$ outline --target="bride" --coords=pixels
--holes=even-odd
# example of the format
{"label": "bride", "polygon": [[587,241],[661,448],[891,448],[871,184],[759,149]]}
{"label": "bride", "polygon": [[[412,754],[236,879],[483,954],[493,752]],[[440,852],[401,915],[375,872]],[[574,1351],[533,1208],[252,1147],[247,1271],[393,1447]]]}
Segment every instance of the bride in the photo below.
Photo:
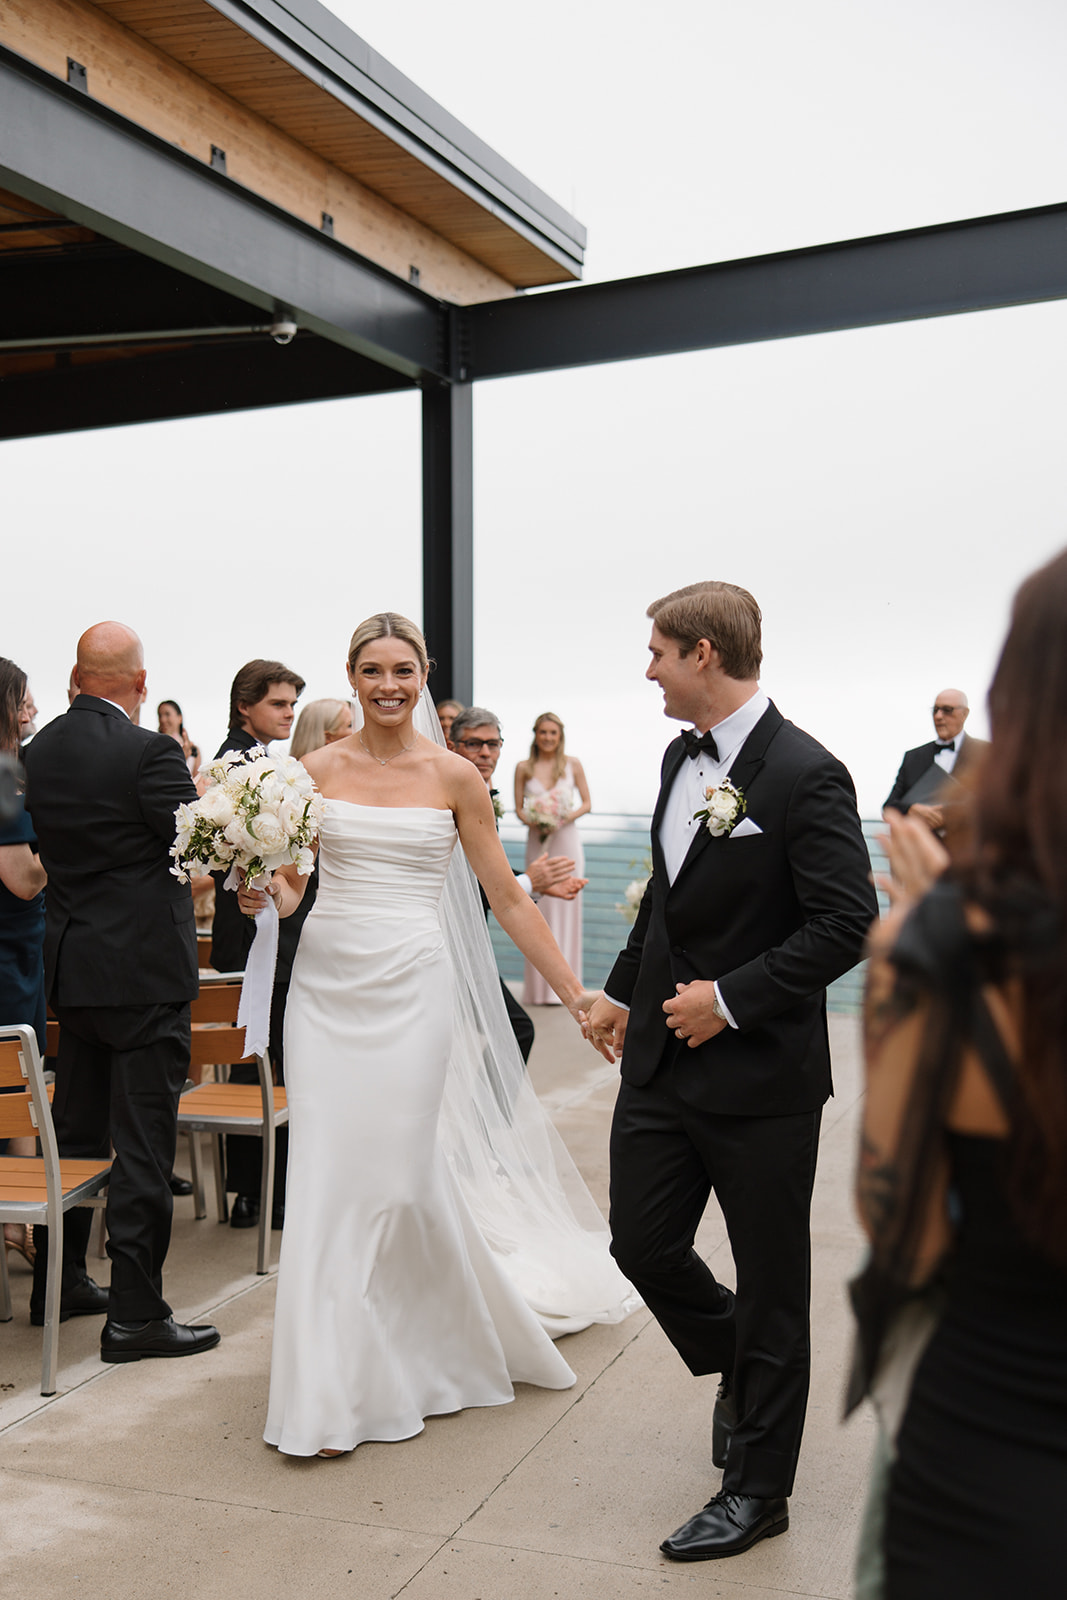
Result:
{"label": "bride", "polygon": [[[499,923],[576,1017],[591,1004],[510,868],[498,839],[490,795],[476,768],[435,741],[436,719],[423,703],[429,663],[422,633],[404,617],[384,612],[360,624],[349,647],[348,670],[363,723],[352,735],[308,756],[305,763],[324,798],[318,898],[303,930],[288,997],[285,1041],[290,1140],[287,1222],[281,1247],[266,1440],[290,1455],[341,1455],[366,1440],[399,1440],[419,1433],[427,1416],[510,1401],[515,1381],[566,1389],[576,1378],[551,1339],[598,1321],[619,1321],[639,1303],[608,1255],[604,1222],[527,1082],[506,1017],[468,861],[479,876]],[[267,891],[284,917],[297,908],[307,880],[288,867],[277,872]],[[264,904],[263,893],[240,890],[240,907],[251,914]]]}

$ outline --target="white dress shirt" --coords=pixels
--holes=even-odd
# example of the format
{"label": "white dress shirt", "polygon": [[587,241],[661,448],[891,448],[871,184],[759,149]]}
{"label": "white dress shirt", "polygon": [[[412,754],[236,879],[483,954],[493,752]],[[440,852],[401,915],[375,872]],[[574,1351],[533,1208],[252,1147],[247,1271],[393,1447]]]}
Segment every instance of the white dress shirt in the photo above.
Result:
{"label": "white dress shirt", "polygon": [[[716,743],[718,759],[714,761],[708,752],[700,750],[695,758],[684,757],[678,768],[666,802],[660,827],[660,841],[664,856],[669,884],[673,884],[686,858],[696,830],[705,825],[694,820],[694,814],[706,805],[706,789],[717,785],[730,776],[730,768],[744,743],[771,704],[766,694],[759,688],[737,711],[710,728]],[[714,986],[720,1007],[730,1027],[737,1027],[716,982]],[[629,1009],[606,993],[605,998],[622,1009]]]}
{"label": "white dress shirt", "polygon": [[953,750],[941,749],[935,753],[934,762],[947,774],[951,773],[958,759],[966,734],[962,731],[955,737]]}

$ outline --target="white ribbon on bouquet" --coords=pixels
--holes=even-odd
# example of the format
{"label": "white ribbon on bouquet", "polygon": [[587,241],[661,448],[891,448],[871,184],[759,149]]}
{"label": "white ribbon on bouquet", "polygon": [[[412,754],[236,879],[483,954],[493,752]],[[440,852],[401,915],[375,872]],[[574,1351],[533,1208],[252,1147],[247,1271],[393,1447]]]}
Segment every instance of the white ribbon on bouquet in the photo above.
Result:
{"label": "white ribbon on bouquet", "polygon": [[[265,905],[255,914],[256,932],[244,969],[237,1021],[237,1025],[245,1028],[244,1055],[261,1055],[266,1051],[269,1039],[270,1018],[279,936],[280,919],[274,899],[268,894]],[[237,891],[243,885],[240,870],[235,864],[231,867],[223,886],[225,890]],[[272,875],[268,874],[249,885],[265,888]]]}

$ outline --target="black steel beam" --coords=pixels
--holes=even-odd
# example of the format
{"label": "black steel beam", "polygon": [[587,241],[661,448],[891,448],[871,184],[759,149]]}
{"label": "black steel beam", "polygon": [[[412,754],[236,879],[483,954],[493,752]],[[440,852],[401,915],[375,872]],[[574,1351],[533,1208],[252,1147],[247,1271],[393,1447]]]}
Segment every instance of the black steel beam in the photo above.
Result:
{"label": "black steel beam", "polygon": [[0,184],[113,240],[271,313],[278,304],[293,308],[302,326],[410,379],[444,375],[446,314],[432,297],[392,276],[311,225],[303,222],[6,49],[0,48]]}
{"label": "black steel beam", "polygon": [[403,377],[309,333],[300,333],[291,345],[281,349],[263,336],[103,360],[72,358],[44,370],[0,379],[0,440],[10,439],[385,392],[410,386]]}
{"label": "black steel beam", "polygon": [[468,384],[424,386],[422,409],[423,469],[423,624],[430,651],[437,663],[430,685],[434,699],[455,698],[468,705],[473,698],[473,465],[472,392]]}
{"label": "black steel beam", "polygon": [[573,287],[468,307],[458,313],[468,377],[477,380],[991,309],[1067,297],[1067,204],[1052,206],[619,281]]}
{"label": "black steel beam", "polygon": [[0,339],[57,339],[63,336],[121,334],[155,328],[193,328],[211,325],[226,326],[263,321],[261,307],[226,293],[148,257],[114,244],[74,246],[60,253],[25,256],[0,250]]}

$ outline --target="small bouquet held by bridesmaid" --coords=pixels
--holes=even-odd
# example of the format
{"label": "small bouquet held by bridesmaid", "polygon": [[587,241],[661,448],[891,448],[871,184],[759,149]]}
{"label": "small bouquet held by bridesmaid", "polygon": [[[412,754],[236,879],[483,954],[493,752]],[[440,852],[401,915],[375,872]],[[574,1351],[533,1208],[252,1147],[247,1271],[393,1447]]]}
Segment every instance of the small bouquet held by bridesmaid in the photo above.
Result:
{"label": "small bouquet held by bridesmaid", "polygon": [[295,757],[270,757],[262,745],[245,752],[227,752],[207,768],[209,786],[196,802],[179,806],[174,814],[178,834],[170,852],[175,863],[170,870],[182,883],[187,882],[190,870],[197,874],[231,868],[226,887],[239,887],[238,868],[250,885],[262,887],[277,868],[292,863],[303,876],[311,873],[314,863],[312,849],[322,817],[323,802],[305,768]]}
{"label": "small bouquet held by bridesmaid", "polygon": [[537,829],[541,842],[547,840],[548,836],[562,826],[573,803],[573,794],[564,787],[558,786],[542,794],[527,797],[524,806],[524,814],[528,823]]}

